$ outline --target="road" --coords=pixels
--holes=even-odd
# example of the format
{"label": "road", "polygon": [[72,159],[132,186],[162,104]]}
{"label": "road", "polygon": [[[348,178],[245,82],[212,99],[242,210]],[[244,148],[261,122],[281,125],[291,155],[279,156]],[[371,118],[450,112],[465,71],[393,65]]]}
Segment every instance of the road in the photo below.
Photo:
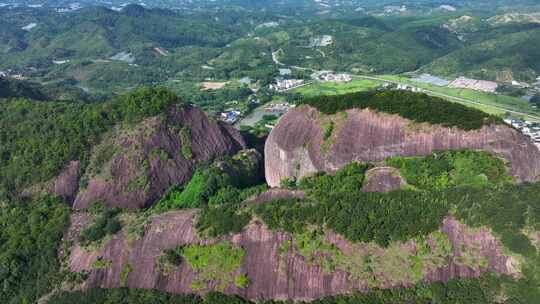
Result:
{"label": "road", "polygon": [[[426,89],[421,89],[426,93],[433,96],[440,97],[447,99],[453,100],[464,103],[477,105],[479,106],[486,107],[506,112],[525,117],[531,118],[536,121],[540,121],[540,116],[532,115],[527,113],[511,110],[500,106],[490,105],[455,96],[451,96],[446,94]],[[389,80],[382,78],[370,76],[360,75],[350,75],[354,78],[357,78],[370,80],[381,81],[398,85],[406,85],[410,86],[410,84]]]}
{"label": "road", "polygon": [[[429,95],[440,97],[462,103],[480,106],[514,114],[516,115],[525,117],[540,122],[540,116],[530,114],[509,109],[504,107],[493,105],[486,104],[463,98],[449,95],[442,93],[422,88],[423,91]],[[394,84],[399,85],[411,85],[409,84],[400,82],[372,76],[360,75],[355,74],[351,74],[351,77],[356,78],[371,80],[380,81]],[[291,66],[290,68],[298,69],[302,70],[315,71],[314,69],[297,66]],[[274,58],[274,54],[281,50],[281,49],[271,54],[274,60],[277,65],[285,65],[276,59],[278,58]]]}

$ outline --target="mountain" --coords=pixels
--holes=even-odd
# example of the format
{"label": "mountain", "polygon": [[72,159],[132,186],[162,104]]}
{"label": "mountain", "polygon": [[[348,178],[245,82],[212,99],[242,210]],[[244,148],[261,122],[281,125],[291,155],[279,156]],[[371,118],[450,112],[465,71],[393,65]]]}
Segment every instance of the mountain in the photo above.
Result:
{"label": "mountain", "polygon": [[122,52],[131,52],[134,56],[141,55],[144,49],[152,49],[153,47],[174,48],[190,45],[207,46],[223,46],[236,36],[222,26],[216,26],[215,22],[198,20],[194,18],[185,18],[181,15],[169,11],[159,10],[149,10],[137,5],[129,5],[119,12],[100,7],[92,7],[83,9],[76,13],[65,15],[46,11],[34,18],[35,28],[28,31],[18,29],[13,35],[19,38],[21,47],[10,50],[12,63],[26,64],[31,63],[38,67],[51,65],[53,60],[64,60],[77,58],[100,59],[106,59]]}
{"label": "mountain", "polygon": [[[280,119],[267,141],[265,149],[265,169],[269,186],[282,177],[281,189],[265,191],[226,183],[212,189],[221,174],[210,167],[195,176],[177,196],[173,193],[164,199],[183,203],[181,197],[208,197],[197,202],[197,209],[161,211],[153,207],[142,212],[87,209],[72,213],[67,270],[84,275],[83,288],[143,288],[183,294],[196,294],[202,297],[217,292],[253,301],[276,300],[335,303],[345,300],[355,303],[408,303],[431,303],[436,297],[442,303],[455,303],[456,298],[464,297],[476,303],[495,303],[504,285],[504,298],[533,299],[539,290],[522,291],[522,284],[534,279],[537,230],[523,234],[523,227],[538,224],[540,216],[531,209],[534,204],[531,199],[539,190],[537,181],[540,174],[540,152],[522,136],[496,118],[479,111],[420,94],[381,91],[367,93],[309,99]],[[379,194],[378,183],[389,178],[400,178],[398,185]],[[117,229],[107,232],[109,223],[118,223]],[[236,300],[224,297],[224,304]],[[278,176],[286,166],[290,171]],[[516,220],[522,224],[507,226]]]}
{"label": "mountain", "polygon": [[537,59],[540,53],[536,47],[530,47],[536,45],[540,45],[540,24],[536,25],[530,25],[529,27],[513,33],[509,33],[484,40],[454,51],[445,56],[439,58],[422,68],[425,71],[439,75],[468,75],[476,78],[497,80],[497,72],[510,71],[515,79],[527,81],[534,81],[540,70]]}
{"label": "mountain", "polygon": [[347,15],[323,15],[301,14],[297,17],[285,12],[241,10],[235,6],[216,9],[180,10],[149,9],[139,5],[129,5],[117,10],[101,7],[86,7],[69,13],[61,13],[48,8],[34,9],[20,7],[0,10],[3,25],[0,36],[4,46],[0,55],[0,69],[9,70],[44,84],[55,82],[67,83],[91,95],[117,95],[141,85],[164,84],[182,96],[194,101],[223,98],[200,92],[200,83],[209,79],[225,81],[249,77],[263,87],[268,85],[283,67],[297,67],[294,77],[309,77],[306,69],[342,71],[357,74],[380,74],[422,71],[446,77],[466,76],[496,80],[512,71],[512,80],[532,82],[538,72],[536,48],[527,48],[527,40],[535,44],[537,26],[532,12],[528,19],[503,12],[487,13],[481,10],[436,11],[395,15],[382,12],[348,11]]}
{"label": "mountain", "polygon": [[[138,126],[113,130],[103,141],[93,149],[88,168],[81,178],[84,182],[73,203],[73,208],[80,209],[89,207],[93,202],[100,201],[110,207],[144,208],[149,206],[157,200],[172,186],[181,186],[189,181],[196,166],[208,161],[231,154],[245,147],[245,143],[238,132],[230,126],[211,120],[200,110],[189,106],[173,108],[162,117],[151,117],[144,120]],[[75,179],[70,182],[78,185],[79,181]]]}
{"label": "mountain", "polygon": [[[289,179],[295,180],[320,171],[332,172],[352,162],[378,162],[393,156],[403,156],[426,155],[442,150],[476,149],[488,151],[505,160],[509,165],[509,171],[518,182],[530,182],[538,180],[540,173],[540,154],[537,148],[524,136],[512,128],[498,124],[481,123],[487,118],[481,112],[435,98],[407,93],[381,93],[354,93],[350,95],[334,97],[321,97],[305,100],[306,104],[289,111],[279,122],[269,135],[265,145],[265,156],[266,179],[269,185],[273,187],[279,186],[282,180]],[[331,106],[345,104],[349,107],[339,107],[337,111]],[[464,119],[468,123],[478,121],[474,126],[463,124]],[[451,113],[460,113],[458,117],[447,116]],[[394,115],[404,113],[407,119]],[[434,125],[427,124],[435,117]]]}
{"label": "mountain", "polygon": [[[301,0],[285,1],[225,0],[129,2],[84,0],[74,3],[63,0],[42,2],[7,0],[0,4],[0,285],[0,303],[79,304],[110,303],[148,304],[278,304],[293,303],[334,304],[454,304],[459,303],[492,304],[537,303],[540,298],[540,151],[526,131],[508,125],[508,120],[522,114],[535,119],[532,103],[520,98],[537,93],[539,5],[531,0],[408,0]],[[499,89],[494,93],[453,88],[442,83],[459,76],[498,81]],[[276,92],[271,85],[289,79],[302,79],[304,87]],[[348,81],[327,81],[335,72]],[[535,131],[540,124],[526,122]]]}
{"label": "mountain", "polygon": [[[220,304],[268,300],[291,300],[326,303],[356,302],[409,303],[454,303],[462,297],[476,303],[495,303],[501,298],[528,303],[537,298],[537,245],[540,216],[535,210],[540,168],[540,152],[515,130],[504,125],[498,117],[422,94],[397,91],[378,91],[306,99],[280,119],[266,142],[264,155],[247,149],[238,132],[209,117],[164,88],[144,88],[98,103],[1,99],[0,166],[0,222],[5,229],[0,230],[0,260],[12,266],[0,276],[7,288],[0,292],[2,302],[42,301],[52,303],[90,303],[109,297],[131,302],[154,298],[201,303],[218,296]],[[267,181],[260,177],[263,157]],[[165,294],[136,289],[151,289],[185,296]]]}
{"label": "mountain", "polygon": [[[122,287],[156,289],[173,293],[203,293],[214,290],[256,301],[281,299],[285,300],[310,301],[327,296],[349,293],[370,287],[388,288],[402,286],[421,279],[427,283],[445,281],[456,278],[477,277],[486,271],[511,276],[517,275],[516,270],[512,268],[513,258],[501,252],[500,242],[486,230],[473,231],[452,218],[445,219],[441,228],[442,233],[435,233],[427,237],[434,242],[447,243],[453,248],[463,248],[452,253],[440,248],[434,253],[418,257],[428,263],[429,259],[449,258],[449,262],[427,269],[416,279],[409,278],[408,259],[415,255],[412,248],[419,245],[415,241],[399,244],[393,244],[391,248],[355,244],[330,231],[320,236],[302,235],[272,231],[262,224],[253,223],[246,226],[241,233],[230,235],[219,240],[199,239],[194,228],[195,216],[194,211],[178,211],[154,217],[146,227],[145,235],[129,243],[125,232],[114,236],[107,244],[91,252],[77,245],[73,249],[68,263],[71,271],[90,273],[83,288],[117,288]],[[198,257],[214,263],[214,259],[233,259],[225,256],[237,250],[241,253],[237,263],[230,268],[224,265],[211,270],[194,270],[190,259],[185,259],[179,264],[160,262],[163,253],[177,248],[210,249],[209,257]],[[346,259],[359,259],[373,253],[373,264],[377,273],[374,282],[367,283],[361,272],[352,274],[356,269],[344,270],[348,267]],[[335,256],[326,256],[328,263],[335,263],[336,270],[327,267],[308,246],[313,246],[322,241]],[[475,268],[457,263],[458,255],[474,254],[476,258],[486,260],[486,266]],[[72,217],[73,226],[81,225],[83,217]],[[400,263],[401,275],[390,276],[398,271],[384,267],[396,267]],[[402,258],[391,254],[392,249],[403,253]],[[481,244],[477,249],[468,247],[470,242]],[[97,261],[104,261],[104,268],[96,267]],[[237,278],[248,277],[246,286]]]}

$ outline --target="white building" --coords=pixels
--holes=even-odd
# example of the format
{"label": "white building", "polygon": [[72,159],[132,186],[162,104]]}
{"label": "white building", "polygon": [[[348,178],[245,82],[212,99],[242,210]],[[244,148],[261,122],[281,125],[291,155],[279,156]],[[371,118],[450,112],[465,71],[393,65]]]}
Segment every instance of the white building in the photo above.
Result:
{"label": "white building", "polygon": [[540,124],[536,123],[533,123],[529,121],[525,121],[514,119],[504,119],[504,122],[510,125],[520,131],[521,133],[530,138],[530,139],[535,145],[537,147],[540,149]]}
{"label": "white building", "polygon": [[272,90],[279,91],[286,91],[295,88],[304,84],[304,80],[300,79],[289,79],[285,80],[278,80],[276,84],[272,84],[268,87]]}
{"label": "white building", "polygon": [[352,79],[351,75],[343,73],[341,73],[337,74],[331,71],[319,71],[321,72],[316,72],[311,75],[312,78],[316,80],[327,82],[350,82]]}
{"label": "white building", "polygon": [[231,111],[222,112],[220,116],[221,120],[225,121],[223,122],[231,123],[231,124],[235,122],[240,118],[241,112],[237,110],[229,110]]}

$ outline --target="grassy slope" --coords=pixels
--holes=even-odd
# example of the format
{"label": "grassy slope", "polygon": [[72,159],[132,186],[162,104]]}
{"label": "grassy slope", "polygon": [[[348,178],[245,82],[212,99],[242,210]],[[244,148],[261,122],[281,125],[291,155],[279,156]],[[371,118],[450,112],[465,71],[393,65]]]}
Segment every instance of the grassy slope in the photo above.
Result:
{"label": "grassy slope", "polygon": [[372,89],[377,87],[383,83],[382,81],[360,79],[356,79],[352,81],[347,83],[321,82],[315,82],[309,85],[298,88],[294,90],[295,93],[299,93],[307,97],[313,97],[321,95],[337,95],[355,92],[360,91],[364,91]]}

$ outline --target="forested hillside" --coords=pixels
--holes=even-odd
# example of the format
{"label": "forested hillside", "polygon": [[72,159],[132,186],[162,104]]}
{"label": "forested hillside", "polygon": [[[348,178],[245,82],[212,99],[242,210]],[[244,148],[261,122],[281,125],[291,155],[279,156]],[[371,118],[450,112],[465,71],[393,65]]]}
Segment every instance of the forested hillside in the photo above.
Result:
{"label": "forested hillside", "polygon": [[[407,0],[322,0],[263,1],[255,0],[151,0],[132,5],[119,0],[45,1],[0,0],[0,303],[17,304],[153,303],[158,304],[276,304],[299,303],[328,304],[535,304],[540,297],[540,141],[525,132],[540,129],[540,124],[524,120],[536,118],[540,96],[540,4],[533,0]],[[452,80],[463,76],[485,81],[471,90],[453,86]]]}
{"label": "forested hillside", "polygon": [[539,55],[535,49],[538,25],[533,14],[518,18],[511,15],[462,10],[445,12],[436,10],[429,13],[414,12],[411,16],[359,11],[355,14],[338,17],[333,16],[293,15],[288,13],[264,12],[227,8],[194,12],[144,8],[135,4],[118,11],[100,7],[89,7],[67,14],[43,8],[39,9],[14,8],[0,10],[3,25],[1,30],[0,69],[9,70],[16,75],[21,74],[41,83],[62,82],[87,92],[100,95],[120,93],[139,85],[164,84],[183,96],[198,98],[199,83],[208,79],[218,81],[233,81],[247,76],[263,88],[279,74],[279,68],[290,66],[297,67],[292,77],[309,78],[310,69],[323,70],[327,69],[362,74],[405,73],[420,70],[447,77],[467,76],[495,80],[498,73],[512,72],[513,79],[532,82],[540,71],[536,63]]}

